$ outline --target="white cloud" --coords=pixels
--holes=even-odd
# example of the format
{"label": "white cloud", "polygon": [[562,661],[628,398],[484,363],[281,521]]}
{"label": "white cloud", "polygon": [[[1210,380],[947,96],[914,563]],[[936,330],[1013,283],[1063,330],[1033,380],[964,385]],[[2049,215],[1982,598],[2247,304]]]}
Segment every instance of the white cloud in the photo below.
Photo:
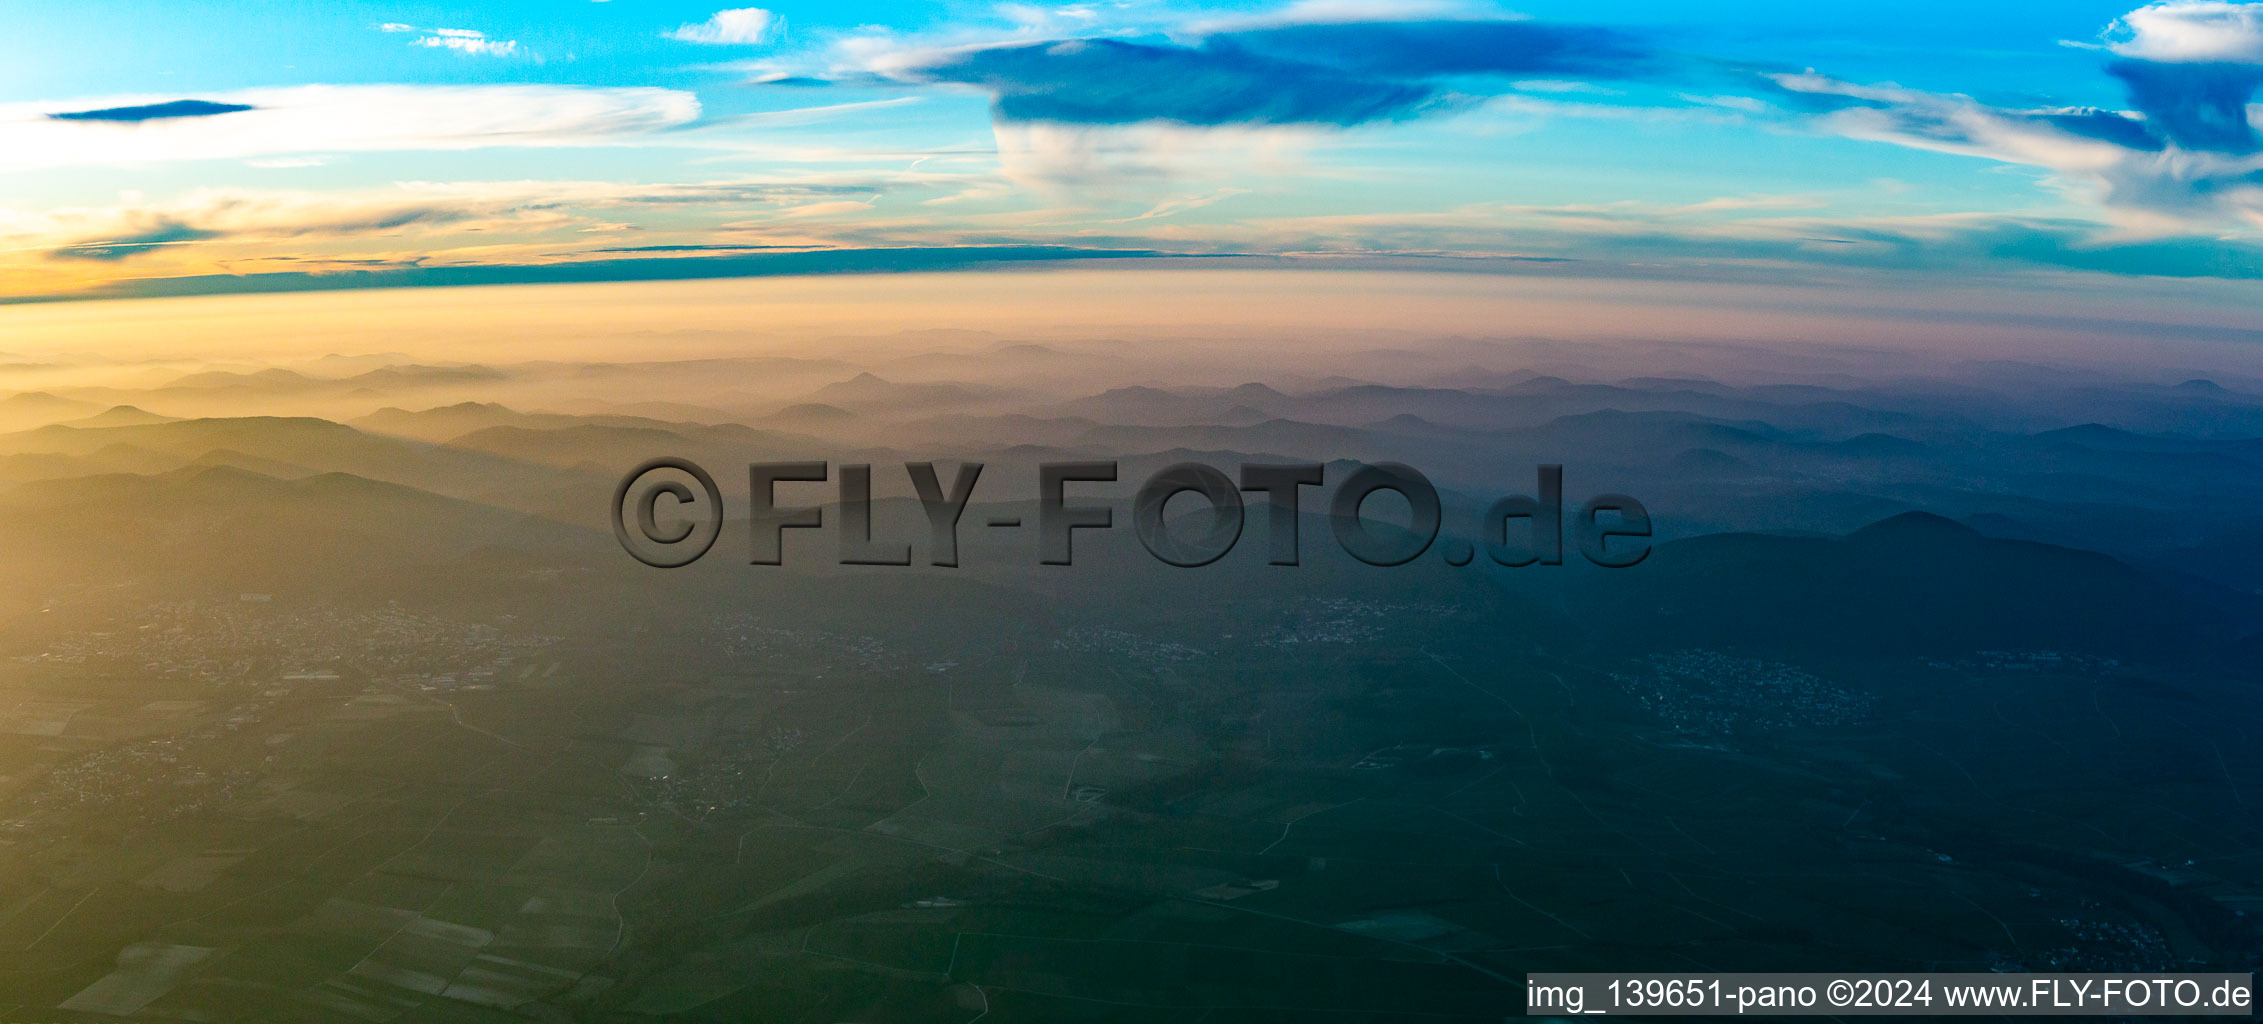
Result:
{"label": "white cloud", "polygon": [[768,35],[778,20],[771,11],[760,8],[742,8],[718,11],[705,22],[685,25],[667,34],[668,38],[686,42],[716,45],[743,45],[761,43]]}
{"label": "white cloud", "polygon": [[1001,3],[996,9],[997,14],[1027,34],[1054,34],[1084,31],[1098,23],[1102,13],[1092,6],[1075,4],[1053,7],[1022,3]]}
{"label": "white cloud", "polygon": [[1350,24],[1425,19],[1524,20],[1524,16],[1505,11],[1483,0],[1299,0],[1283,7],[1263,13],[1193,21],[1183,27],[1182,33],[1191,36],[1304,24]]}
{"label": "white cloud", "polygon": [[443,48],[470,55],[507,56],[517,53],[519,45],[516,40],[498,40],[489,38],[479,31],[455,29],[437,29],[434,33],[417,39],[413,45],[431,48]]}
{"label": "white cloud", "polygon": [[2107,48],[2118,55],[2150,61],[2178,63],[2218,62],[2263,64],[2263,3],[2231,3],[2212,0],[2173,0],[2136,9],[2113,22],[2104,35]]}
{"label": "white cloud", "polygon": [[443,48],[467,55],[510,56],[519,53],[519,43],[514,40],[491,39],[479,30],[446,28],[425,29],[409,24],[388,22],[380,25],[378,30],[388,33],[420,33],[419,38],[411,41],[410,45],[429,48]]}
{"label": "white cloud", "polygon": [[47,115],[60,112],[130,106],[175,100],[177,96],[132,96],[0,105],[0,170],[93,164],[136,165],[182,160],[237,159],[347,151],[434,150],[582,145],[684,125],[698,118],[701,106],[690,92],[657,88],[593,88],[547,85],[422,86],[416,85],[313,85],[206,95],[197,98],[254,108],[215,116],[169,118],[132,123],[56,120]]}
{"label": "white cloud", "polygon": [[1307,155],[1325,135],[1309,128],[1281,126],[1200,128],[1163,123],[1119,126],[1062,125],[1045,122],[995,122],[992,126],[1002,176],[1016,184],[1085,201],[1108,200],[1158,202],[1185,183],[1227,183],[1254,174],[1270,177],[1307,172]]}
{"label": "white cloud", "polygon": [[173,270],[211,268],[239,260],[322,260],[411,255],[469,241],[480,247],[536,246],[556,233],[625,229],[620,210],[704,208],[724,213],[763,212],[765,218],[742,226],[870,210],[871,200],[839,201],[843,186],[823,182],[730,180],[681,184],[647,184],[562,180],[399,183],[386,188],[346,191],[205,189],[156,204],[126,193],[115,206],[14,209],[0,205],[0,283],[13,268],[48,266],[49,253],[126,246],[136,267],[154,263]]}
{"label": "white cloud", "polygon": [[835,200],[805,204],[786,208],[779,211],[778,216],[792,218],[819,217],[861,213],[873,209],[874,205],[871,201]]}

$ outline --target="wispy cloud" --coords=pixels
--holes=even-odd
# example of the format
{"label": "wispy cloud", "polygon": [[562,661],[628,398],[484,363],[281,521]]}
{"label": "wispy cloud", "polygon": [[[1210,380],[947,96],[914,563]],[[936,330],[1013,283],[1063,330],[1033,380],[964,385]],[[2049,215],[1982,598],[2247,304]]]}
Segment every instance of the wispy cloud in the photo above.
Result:
{"label": "wispy cloud", "polygon": [[1153,202],[1162,195],[1192,183],[1257,175],[1278,179],[1303,172],[1305,156],[1319,143],[1318,130],[1310,126],[1191,126],[1166,122],[1113,126],[1091,126],[1032,121],[995,123],[992,129],[1001,172],[1011,181],[1061,201],[1075,201],[1084,205],[1112,201]]}
{"label": "wispy cloud", "polygon": [[415,45],[433,48],[443,48],[470,55],[501,56],[514,55],[519,47],[518,41],[489,39],[477,31],[443,29],[436,34],[418,39]]}
{"label": "wispy cloud", "polygon": [[[1847,136],[2045,169],[2073,196],[2100,204],[2122,230],[2153,234],[2225,229],[2227,217],[2250,230],[2263,228],[2263,164],[2227,125],[2206,133],[2195,128],[2191,109],[2151,109],[2132,114],[2093,108],[2005,109],[1964,97],[1884,86],[1863,86],[1809,73],[1772,77],[1794,107],[1805,106],[1819,127]],[[2219,72],[2224,65],[2194,65],[2203,72]],[[2140,98],[2154,98],[2144,88],[2132,88]],[[2236,133],[2252,132],[2243,120]]]}
{"label": "wispy cloud", "polygon": [[415,26],[401,23],[386,23],[380,26],[381,31],[392,33],[414,33],[419,36],[411,41],[412,46],[446,49],[468,55],[504,57],[519,53],[519,43],[515,40],[495,39],[478,30],[451,28],[421,29]]}
{"label": "wispy cloud", "polygon": [[109,262],[119,261],[163,246],[203,240],[213,237],[210,232],[173,221],[161,219],[149,226],[117,237],[81,241],[53,248],[48,254],[51,259]]}
{"label": "wispy cloud", "polygon": [[760,210],[773,219],[800,218],[867,208],[884,186],[868,181],[729,181],[668,185],[532,180],[499,182],[422,182],[348,193],[297,191],[201,190],[169,203],[134,202],[111,207],[24,211],[0,208],[0,251],[43,254],[50,259],[117,262],[164,253],[168,266],[217,268],[235,260],[272,258],[286,242],[312,252],[381,237],[479,238],[486,247],[532,244],[559,231],[597,225],[620,231],[625,226],[596,216],[619,217],[624,211],[706,207],[714,212],[709,222]]}
{"label": "wispy cloud", "polygon": [[1160,202],[1134,217],[1120,219],[1111,223],[1132,223],[1165,218],[1211,205],[1236,196],[1247,194],[1250,190],[1242,188],[1226,187],[1204,194],[1180,197]]}
{"label": "wispy cloud", "polygon": [[2076,218],[1977,213],[1853,217],[1770,213],[1777,200],[1800,203],[1800,197],[1762,197],[1670,206],[1632,202],[1597,205],[1537,206],[1478,204],[1436,213],[1286,217],[1246,223],[1212,237],[1211,244],[1243,251],[1376,260],[1455,256],[1482,267],[1488,260],[1547,261],[1560,265],[1552,272],[1599,276],[1698,276],[1722,280],[1787,280],[1802,273],[1811,278],[1839,271],[2000,275],[2037,269],[2142,276],[2263,280],[2263,244],[2215,238],[2099,239],[2093,223]]}

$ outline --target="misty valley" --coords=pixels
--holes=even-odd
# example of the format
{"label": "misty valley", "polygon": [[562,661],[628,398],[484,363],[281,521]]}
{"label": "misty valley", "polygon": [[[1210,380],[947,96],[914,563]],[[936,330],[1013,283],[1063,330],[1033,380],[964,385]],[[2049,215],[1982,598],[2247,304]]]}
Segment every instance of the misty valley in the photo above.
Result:
{"label": "misty valley", "polygon": [[[995,384],[1032,344],[972,337],[929,350],[914,336],[893,359],[469,365],[389,361],[198,371],[136,385],[55,384],[0,400],[0,511],[11,525],[0,680],[0,1017],[76,1020],[1498,1020],[1518,1007],[1527,970],[2238,970],[2263,948],[2262,707],[2263,376],[2195,382],[1992,362],[1885,375],[1861,362],[1777,368],[1757,349],[1717,376],[1631,377],[1503,346],[1321,377],[1197,386]],[[1283,464],[1322,450],[1331,486],[1365,463],[1422,466],[1448,516],[1431,555],[1380,567],[1338,551],[1325,487],[1287,513],[1252,491],[1242,541],[1198,569],[1166,564],[1137,535],[1137,483],[1173,464]],[[715,554],[679,569],[653,569],[621,550],[605,500],[639,462],[673,454],[730,478],[750,460],[899,464],[944,449],[984,463],[979,487],[934,487],[958,528],[944,569],[912,474],[871,473],[865,529],[917,556],[913,568],[840,564],[838,483],[782,485],[769,513],[725,491]],[[1654,545],[1638,565],[1608,570],[1578,557],[1578,507],[1560,514],[1565,558],[1532,549],[1565,488],[1643,495]],[[1038,562],[1042,464],[1120,460],[1122,484],[1066,492],[1114,525],[1076,531],[1073,566]],[[1046,343],[1064,381],[1136,380],[1109,344]],[[1366,512],[1378,537],[1416,522],[1380,498]],[[768,528],[783,564],[749,566],[742,545]],[[660,534],[692,527],[675,495],[657,500]],[[777,528],[794,506],[822,507],[823,530]],[[1280,526],[1304,539],[1299,565],[1276,564]],[[1457,539],[1497,558],[1439,557]],[[1169,530],[1201,534],[1200,501]]]}

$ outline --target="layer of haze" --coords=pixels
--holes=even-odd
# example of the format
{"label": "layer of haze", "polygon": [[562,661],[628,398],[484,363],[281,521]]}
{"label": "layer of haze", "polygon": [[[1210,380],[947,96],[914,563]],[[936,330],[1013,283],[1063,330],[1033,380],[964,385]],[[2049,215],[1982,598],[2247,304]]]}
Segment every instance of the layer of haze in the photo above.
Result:
{"label": "layer of haze", "polygon": [[[381,290],[122,300],[15,307],[0,316],[0,343],[10,388],[135,382],[185,367],[282,365],[333,354],[391,354],[428,362],[627,361],[756,356],[874,360],[915,353],[996,347],[1000,338],[1087,349],[1123,361],[1133,381],[1179,386],[1336,375],[1394,383],[1442,383],[1455,368],[1549,370],[1551,361],[1622,376],[1682,373],[1762,380],[1825,360],[1832,371],[1893,376],[1939,370],[1941,357],[2123,367],[2140,377],[2263,372],[2254,312],[2214,282],[2164,282],[2150,304],[2083,291],[2004,290],[1982,280],[1967,288],[1916,291],[1508,276],[1476,273],[1109,269]],[[1126,381],[1049,380],[1066,391]],[[1474,362],[1454,348],[1475,340],[1490,354]],[[990,373],[1022,374],[1008,359],[991,362]],[[1061,367],[1031,365],[1025,372],[1045,378]]]}

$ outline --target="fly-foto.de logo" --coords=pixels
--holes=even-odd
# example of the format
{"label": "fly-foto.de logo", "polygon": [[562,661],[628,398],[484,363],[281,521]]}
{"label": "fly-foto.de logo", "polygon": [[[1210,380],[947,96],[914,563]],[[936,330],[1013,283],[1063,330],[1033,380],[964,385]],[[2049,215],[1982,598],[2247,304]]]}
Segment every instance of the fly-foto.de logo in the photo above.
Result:
{"label": "fly-foto.de logo", "polygon": [[[1327,524],[1337,546],[1360,563],[1386,567],[1410,563],[1435,547],[1448,565],[1470,565],[1481,547],[1489,560],[1506,567],[1563,564],[1567,535],[1581,556],[1598,567],[1625,568],[1641,562],[1650,552],[1651,519],[1642,502],[1623,494],[1599,494],[1565,515],[1562,465],[1539,465],[1535,493],[1504,496],[1485,509],[1467,539],[1439,536],[1447,518],[1438,491],[1423,474],[1401,463],[1358,464],[1326,496]],[[1327,472],[1321,463],[1242,463],[1237,479],[1210,465],[1183,461],[1154,472],[1130,495],[1131,527],[1141,544],[1162,563],[1189,568],[1209,565],[1229,553],[1243,537],[1251,500],[1262,505],[1269,564],[1300,565],[1299,511],[1307,488],[1325,488]],[[610,512],[615,535],[629,555],[662,569],[688,565],[705,555],[723,531],[724,495],[711,473],[687,459],[663,456],[632,469],[615,488]],[[1120,478],[1116,461],[1045,462],[1038,466],[1036,533],[1039,564],[1070,566],[1077,531],[1115,528],[1115,508],[1102,503]],[[753,463],[747,467],[751,565],[783,565],[786,529],[825,529],[825,509],[818,505],[780,506],[783,488],[817,490],[836,479],[827,461]],[[844,565],[909,566],[915,563],[909,540],[874,536],[872,465],[842,464],[837,475],[839,562]],[[932,461],[903,464],[929,528],[928,563],[941,568],[959,566],[959,527],[984,468],[982,463],[959,462],[947,488]],[[1410,520],[1405,526],[1379,523],[1363,515],[1369,498],[1388,490],[1404,501]],[[1197,496],[1203,510],[1168,518],[1165,507],[1181,494]],[[984,525],[1007,530],[1025,526],[1019,516],[992,516]]]}

